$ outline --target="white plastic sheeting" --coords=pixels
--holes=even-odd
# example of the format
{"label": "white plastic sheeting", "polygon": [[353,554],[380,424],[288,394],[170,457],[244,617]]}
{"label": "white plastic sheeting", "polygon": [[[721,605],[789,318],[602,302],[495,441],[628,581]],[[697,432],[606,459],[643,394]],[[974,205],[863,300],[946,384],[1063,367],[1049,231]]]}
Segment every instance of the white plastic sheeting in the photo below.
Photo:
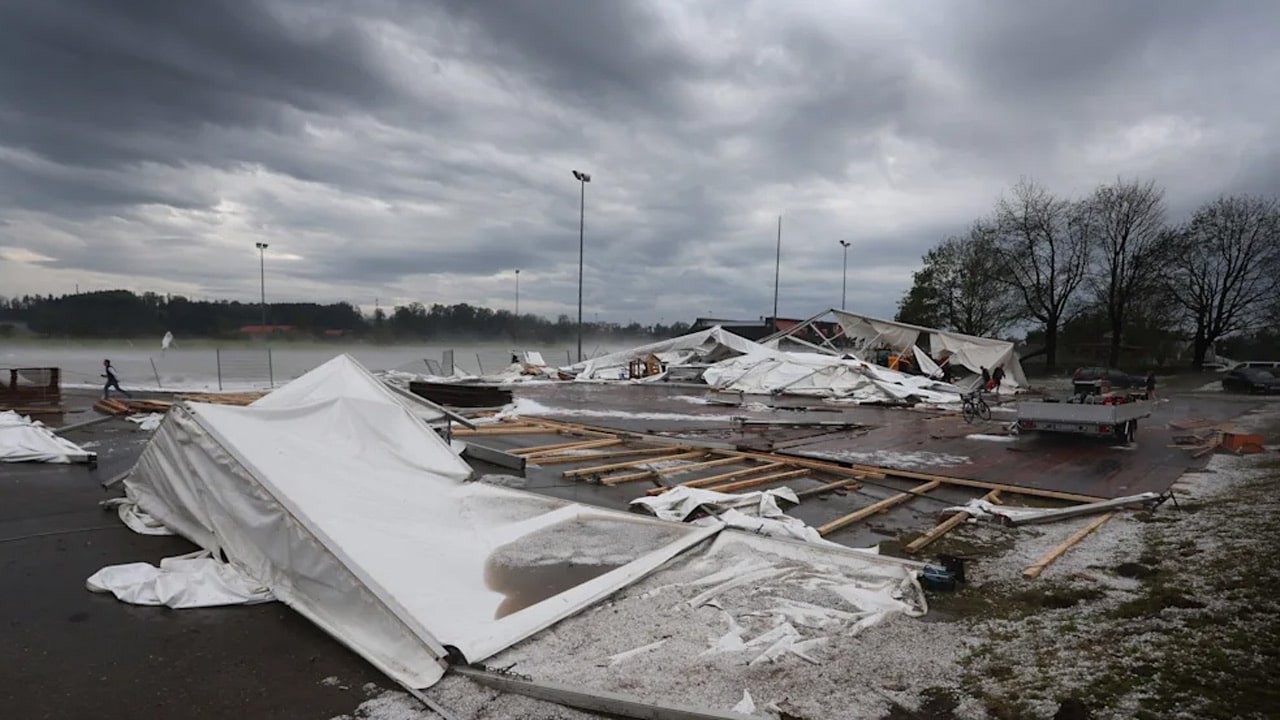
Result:
{"label": "white plastic sheeting", "polygon": [[76,444],[57,435],[41,423],[12,411],[2,411],[0,415],[0,462],[40,462],[63,464],[88,462],[95,458],[97,454],[85,450]]}
{"label": "white plastic sheeting", "polygon": [[854,359],[846,359],[822,354],[762,350],[757,352],[721,362],[706,369],[703,379],[714,388],[756,394],[771,394],[782,393],[840,399],[855,402],[917,401],[940,404],[959,403],[959,389],[926,377],[906,374]]}
{"label": "white plastic sheeting", "polygon": [[[850,549],[824,539],[816,530],[799,519],[786,514],[778,505],[779,500],[795,505],[800,502],[796,493],[788,487],[738,494],[731,494],[684,486],[677,486],[662,495],[637,498],[631,502],[631,506],[640,507],[662,519],[686,521],[699,510],[708,513],[708,517],[700,518],[694,522],[717,522],[734,529],[759,535]],[[860,552],[878,553],[878,548],[854,550]]]}
{"label": "white plastic sheeting", "polygon": [[157,429],[164,417],[162,413],[151,413],[144,415],[131,415],[127,417],[128,420],[138,425],[140,430],[149,432]]}
{"label": "white plastic sheeting", "polygon": [[[624,587],[719,529],[678,525],[552,500],[514,490],[467,482],[471,469],[422,420],[355,362],[341,356],[246,408],[190,403],[175,405],[124,483],[128,498],[143,511],[214,554],[314,622],[396,680],[410,687],[428,687],[442,676],[446,645],[458,648],[469,661],[479,661]],[[528,584],[544,589],[566,561],[593,566],[600,574],[538,595]]]}
{"label": "white plastic sheeting", "polygon": [[574,374],[578,380],[625,379],[631,362],[653,356],[670,365],[680,365],[694,363],[714,363],[730,357],[768,350],[763,346],[716,326],[709,329],[689,334],[669,340],[657,342],[587,360],[564,368],[566,372]]}
{"label": "white plastic sheeting", "polygon": [[276,599],[269,590],[232,565],[214,560],[206,550],[187,555],[163,559],[158,568],[146,562],[109,566],[98,571],[86,580],[86,586],[91,592],[110,593],[125,602],[140,605],[161,605],[176,609],[254,604],[272,601]]}

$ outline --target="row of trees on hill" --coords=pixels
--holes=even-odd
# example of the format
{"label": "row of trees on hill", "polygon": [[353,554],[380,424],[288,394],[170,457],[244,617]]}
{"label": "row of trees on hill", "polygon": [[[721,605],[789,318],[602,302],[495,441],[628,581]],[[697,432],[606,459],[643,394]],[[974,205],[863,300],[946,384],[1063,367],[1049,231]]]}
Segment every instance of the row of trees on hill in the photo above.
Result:
{"label": "row of trees on hill", "polygon": [[990,214],[974,222],[967,232],[944,239],[923,257],[924,263],[898,307],[898,320],[983,336],[999,335],[1016,326],[1033,325],[1050,370],[1057,366],[1061,335],[1067,328],[1105,338],[1108,364],[1116,367],[1129,340],[1141,339],[1148,350],[1154,338],[1178,338],[1190,341],[1192,364],[1199,369],[1216,342],[1231,338],[1237,344],[1265,332],[1280,320],[1280,205],[1270,197],[1226,196],[1207,202],[1182,222],[1169,222],[1162,189],[1152,181],[1120,180],[1099,186],[1085,198],[1061,198],[1034,181],[1023,180],[998,200]]}
{"label": "row of trees on hill", "polygon": [[[179,338],[243,338],[241,327],[264,324],[261,304],[230,301],[199,301],[176,296],[115,290],[60,296],[25,296],[0,300],[0,332],[12,333],[16,324],[24,324],[34,334],[51,337],[96,338],[158,337],[169,331]],[[513,339],[551,343],[575,338],[578,326],[565,314],[552,321],[537,315],[513,313],[465,304],[424,306],[421,302],[393,308],[389,313],[379,308],[370,319],[350,303],[274,303],[267,306],[266,321],[272,325],[293,326],[295,336],[324,336],[327,331],[339,331],[342,336],[389,342],[440,339]],[[658,325],[591,323],[584,330],[594,337],[668,337],[688,332],[688,324]]]}

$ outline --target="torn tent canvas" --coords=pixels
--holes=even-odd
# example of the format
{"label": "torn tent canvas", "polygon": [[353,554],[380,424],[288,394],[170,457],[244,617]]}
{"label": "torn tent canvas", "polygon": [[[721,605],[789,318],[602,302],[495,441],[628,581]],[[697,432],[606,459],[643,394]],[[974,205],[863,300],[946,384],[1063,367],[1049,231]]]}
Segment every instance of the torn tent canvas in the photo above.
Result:
{"label": "torn tent canvas", "polygon": [[[438,435],[354,361],[339,359],[248,408],[188,403],[175,405],[124,484],[129,498],[143,512],[233,566],[248,586],[265,588],[405,686],[426,687],[440,678],[449,648],[455,648],[469,661],[479,661],[622,588],[717,530],[671,524],[467,481],[472,471]],[[573,573],[560,573],[569,558],[576,564]],[[186,605],[199,600],[183,595]]]}

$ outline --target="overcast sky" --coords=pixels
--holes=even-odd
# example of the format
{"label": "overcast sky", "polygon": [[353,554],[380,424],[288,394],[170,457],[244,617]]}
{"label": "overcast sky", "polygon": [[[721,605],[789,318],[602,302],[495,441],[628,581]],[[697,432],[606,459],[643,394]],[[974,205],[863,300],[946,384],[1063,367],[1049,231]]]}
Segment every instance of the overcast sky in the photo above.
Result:
{"label": "overcast sky", "polygon": [[519,267],[522,310],[550,315],[576,312],[579,190],[571,170],[587,170],[585,316],[621,322],[766,315],[772,311],[776,222],[783,215],[780,314],[803,317],[841,302],[841,239],[849,240],[848,306],[889,316],[928,247],[988,211],[1001,192],[1025,175],[1069,196],[1119,176],[1153,178],[1165,186],[1174,216],[1222,192],[1280,192],[1280,2],[914,2],[607,0],[243,0],[5,1],[0,4],[0,295],[123,288],[249,300],[258,295],[258,242],[270,243],[265,258],[268,299],[354,302],[366,308],[418,301],[512,307]]}

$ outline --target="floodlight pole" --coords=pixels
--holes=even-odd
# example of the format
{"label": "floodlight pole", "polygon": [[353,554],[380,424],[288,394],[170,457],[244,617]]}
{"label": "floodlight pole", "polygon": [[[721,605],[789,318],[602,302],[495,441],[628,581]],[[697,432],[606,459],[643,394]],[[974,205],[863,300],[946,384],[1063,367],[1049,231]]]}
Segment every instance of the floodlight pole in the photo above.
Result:
{"label": "floodlight pole", "polygon": [[579,363],[583,361],[582,344],[583,320],[583,276],[584,242],[585,204],[585,184],[591,181],[591,176],[587,173],[574,170],[573,175],[580,183],[580,245],[578,283],[578,308],[577,331],[577,359]]}
{"label": "floodlight pole", "polygon": [[841,310],[846,309],[847,270],[848,249],[851,243],[840,239],[840,243],[843,248],[843,260],[842,283]]}
{"label": "floodlight pole", "polygon": [[267,243],[257,242],[256,247],[260,253],[260,279],[261,301],[262,324],[265,332],[267,323],[267,310],[265,300],[265,269],[264,252],[269,246]]}

